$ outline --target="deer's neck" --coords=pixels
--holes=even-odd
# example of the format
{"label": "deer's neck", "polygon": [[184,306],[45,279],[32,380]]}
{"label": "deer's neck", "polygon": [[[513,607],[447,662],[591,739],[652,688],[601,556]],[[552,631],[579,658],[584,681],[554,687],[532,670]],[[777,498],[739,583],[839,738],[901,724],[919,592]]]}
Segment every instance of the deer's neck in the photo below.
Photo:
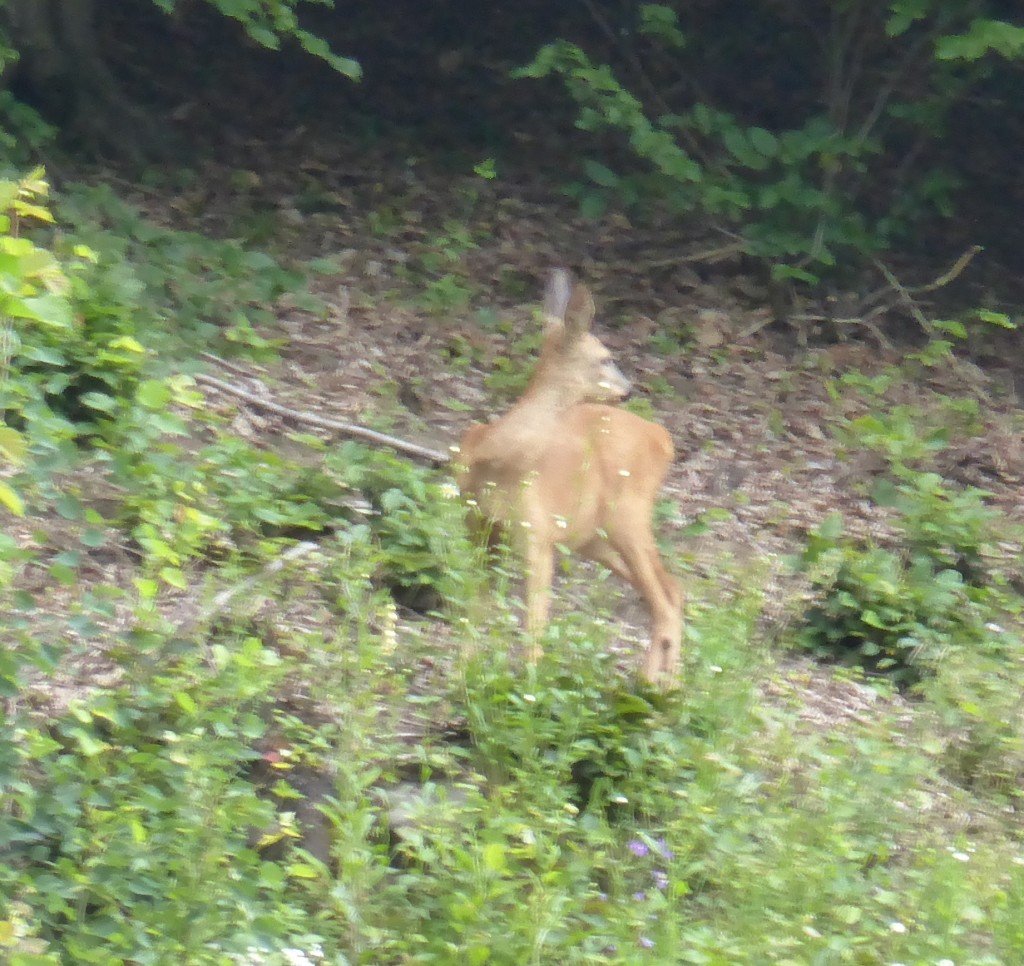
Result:
{"label": "deer's neck", "polygon": [[556,383],[535,378],[519,400],[491,426],[485,452],[481,452],[480,457],[492,465],[510,465],[526,470],[531,466],[533,458],[539,456],[547,445],[557,441],[557,424],[565,413],[578,401]]}

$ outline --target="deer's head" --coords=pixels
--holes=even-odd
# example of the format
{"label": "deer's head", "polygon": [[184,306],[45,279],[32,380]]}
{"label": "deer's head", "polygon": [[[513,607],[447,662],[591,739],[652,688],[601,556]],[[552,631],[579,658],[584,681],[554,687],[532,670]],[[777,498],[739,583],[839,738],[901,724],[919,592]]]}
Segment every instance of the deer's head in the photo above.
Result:
{"label": "deer's head", "polygon": [[611,403],[621,401],[628,397],[632,388],[630,382],[615,363],[609,350],[590,330],[595,316],[594,301],[588,288],[582,284],[574,284],[569,272],[563,269],[555,269],[551,274],[547,285],[544,304],[545,332],[540,364],[546,382],[557,386],[566,404],[588,402]]}

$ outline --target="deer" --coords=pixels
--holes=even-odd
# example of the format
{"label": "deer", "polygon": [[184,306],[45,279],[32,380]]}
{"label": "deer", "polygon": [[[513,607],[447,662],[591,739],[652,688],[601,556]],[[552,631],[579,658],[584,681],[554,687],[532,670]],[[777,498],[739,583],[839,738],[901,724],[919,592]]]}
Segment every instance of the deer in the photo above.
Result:
{"label": "deer", "polygon": [[541,657],[540,639],[548,622],[556,547],[563,547],[601,564],[633,586],[645,602],[650,614],[650,642],[641,665],[644,677],[651,683],[671,683],[677,675],[683,627],[683,596],[679,581],[667,570],[657,548],[652,526],[654,504],[675,454],[672,439],[665,428],[616,405],[629,397],[632,386],[614,361],[608,348],[591,332],[596,308],[588,286],[575,282],[566,269],[551,271],[544,297],[544,335],[538,360],[524,394],[502,415],[490,423],[470,425],[458,445],[456,481],[470,508],[472,528],[493,548],[504,533],[525,558],[526,626],[531,664]]}

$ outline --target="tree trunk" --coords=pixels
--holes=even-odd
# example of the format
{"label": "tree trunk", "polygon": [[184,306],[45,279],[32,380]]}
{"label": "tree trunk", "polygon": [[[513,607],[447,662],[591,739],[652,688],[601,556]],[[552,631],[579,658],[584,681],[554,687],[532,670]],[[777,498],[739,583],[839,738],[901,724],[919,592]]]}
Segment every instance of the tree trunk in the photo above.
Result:
{"label": "tree trunk", "polygon": [[114,155],[138,162],[165,154],[172,143],[166,130],[138,104],[126,97],[101,55],[95,28],[95,0],[6,0],[1,14],[20,59],[3,83],[13,81],[15,90],[76,145],[102,155]]}

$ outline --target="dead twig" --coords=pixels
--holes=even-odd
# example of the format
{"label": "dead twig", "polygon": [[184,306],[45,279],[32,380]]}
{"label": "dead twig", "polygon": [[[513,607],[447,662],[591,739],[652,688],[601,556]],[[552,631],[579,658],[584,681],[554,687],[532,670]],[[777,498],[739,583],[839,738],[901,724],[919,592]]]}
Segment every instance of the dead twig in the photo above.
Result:
{"label": "dead twig", "polygon": [[450,460],[449,454],[423,446],[358,425],[323,417],[312,413],[291,409],[257,395],[225,381],[203,374],[199,374],[194,378],[198,384],[238,398],[252,406],[278,415],[291,421],[317,427],[344,436],[387,447],[406,456],[438,466],[447,464]]}
{"label": "dead twig", "polygon": [[630,270],[667,268],[682,264],[706,262],[713,263],[723,260],[733,255],[740,254],[745,250],[745,243],[738,241],[729,244],[687,254],[677,254],[648,259],[632,259],[617,264],[617,267]]}
{"label": "dead twig", "polygon": [[[973,245],[957,258],[947,270],[930,282],[919,286],[905,286],[899,283],[894,286],[891,280],[892,273],[877,261],[875,263],[885,278],[888,284],[870,293],[861,300],[858,307],[859,313],[865,313],[869,307],[894,291],[901,297],[929,293],[949,284],[959,277],[976,255],[983,251],[983,246]],[[883,311],[892,306],[888,305],[873,310],[876,314],[880,309]]]}
{"label": "dead twig", "polygon": [[951,266],[948,270],[931,282],[921,286],[909,288],[908,291],[914,294],[918,294],[930,292],[947,285],[953,281],[961,274],[976,255],[983,251],[983,246],[973,245],[964,252]]}
{"label": "dead twig", "polygon": [[932,332],[931,324],[913,297],[911,293],[900,281],[895,275],[881,260],[876,258],[873,262],[879,271],[907,308],[926,334],[931,338]]}
{"label": "dead twig", "polygon": [[258,572],[217,594],[210,603],[195,615],[181,622],[176,629],[176,636],[187,636],[224,612],[234,599],[243,594],[250,596],[254,589],[268,578],[280,572],[289,564],[319,549],[319,544],[309,541],[304,541],[290,547],[279,556],[270,561]]}
{"label": "dead twig", "polygon": [[253,373],[240,366],[209,352],[201,351],[199,356],[223,369],[243,378],[255,378]]}

